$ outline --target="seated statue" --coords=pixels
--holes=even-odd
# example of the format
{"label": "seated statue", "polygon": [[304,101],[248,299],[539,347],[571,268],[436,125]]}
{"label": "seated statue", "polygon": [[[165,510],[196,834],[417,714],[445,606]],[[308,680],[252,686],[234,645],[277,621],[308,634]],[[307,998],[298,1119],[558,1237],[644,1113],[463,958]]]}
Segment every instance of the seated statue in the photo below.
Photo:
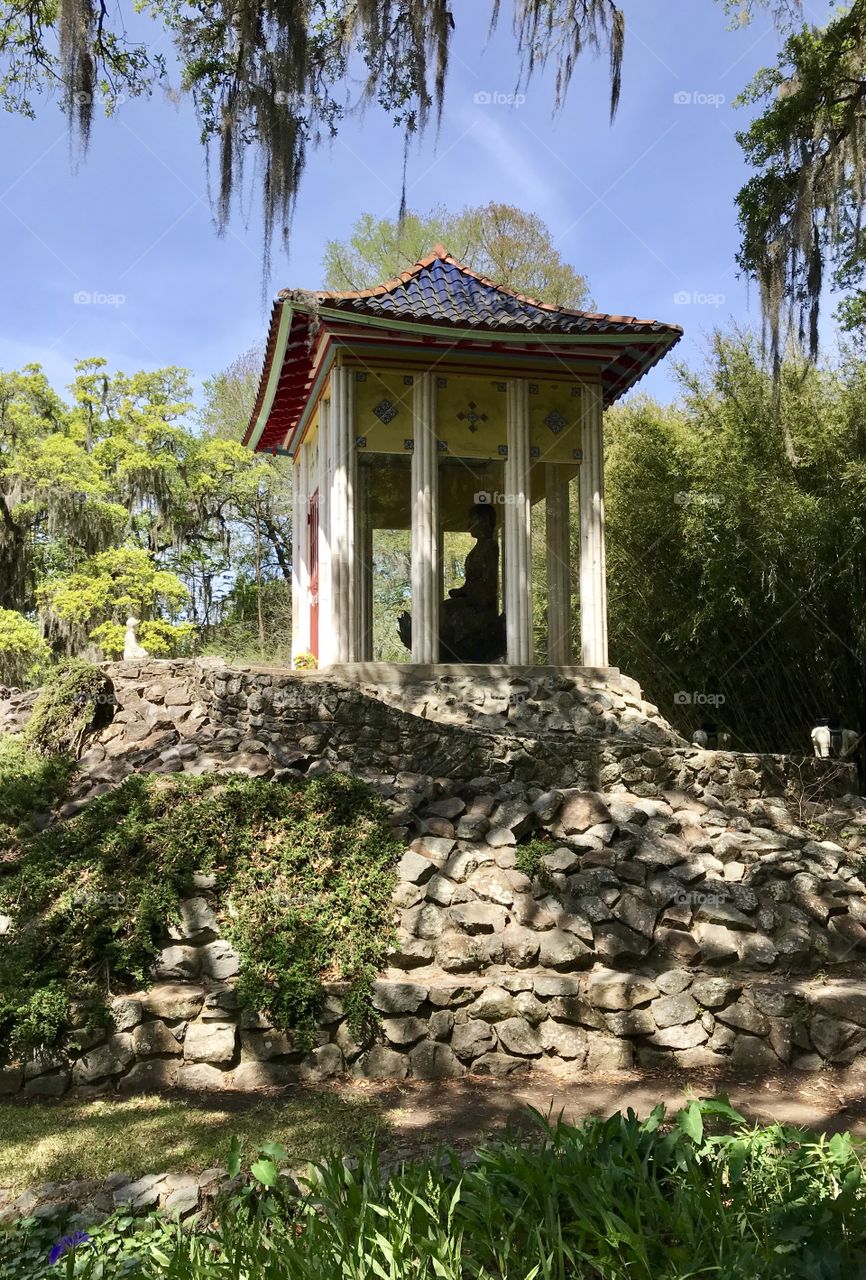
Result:
{"label": "seated statue", "polygon": [[[470,509],[469,532],[477,540],[466,558],[464,585],[449,591],[449,598],[441,603],[439,614],[439,661],[465,663],[499,661],[505,656],[505,616],[498,611],[498,573],[499,551],[496,535],[496,511],[490,504],[477,503]],[[405,611],[398,619],[398,628],[402,644],[411,651],[411,615]]]}

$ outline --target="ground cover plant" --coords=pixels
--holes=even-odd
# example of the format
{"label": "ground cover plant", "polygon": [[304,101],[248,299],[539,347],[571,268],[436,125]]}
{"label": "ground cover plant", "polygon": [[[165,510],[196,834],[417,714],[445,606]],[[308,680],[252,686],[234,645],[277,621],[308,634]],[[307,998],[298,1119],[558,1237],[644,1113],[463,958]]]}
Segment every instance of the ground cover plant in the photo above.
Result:
{"label": "ground cover plant", "polygon": [[[536,1117],[536,1132],[484,1146],[465,1164],[449,1149],[387,1175],[372,1152],[356,1166],[337,1155],[290,1177],[284,1175],[285,1151],[276,1143],[265,1144],[249,1167],[246,1184],[210,1220],[174,1225],[120,1215],[88,1228],[74,1224],[90,1238],[70,1237],[58,1265],[46,1262],[65,1224],[25,1221],[0,1238],[0,1274],[28,1280],[49,1276],[193,1280],[374,1280],[564,1280],[572,1276],[612,1280],[693,1280],[697,1277],[817,1280],[866,1274],[866,1204],[862,1155],[848,1135],[817,1139],[779,1125],[752,1129],[724,1100],[692,1102],[667,1124],[662,1106],[642,1121],[631,1111],[573,1126]],[[241,1171],[242,1145],[233,1141],[227,1166],[232,1174]]]}
{"label": "ground cover plant", "polygon": [[[391,894],[400,846],[393,840],[383,804],[365,783],[337,773],[315,781],[279,783],[233,775],[186,778],[132,775],[113,791],[92,801],[78,816],[40,832],[10,835],[0,863],[0,910],[12,922],[0,946],[0,1046],[12,1056],[76,1042],[76,1034],[107,1019],[105,994],[147,986],[167,926],[176,920],[179,900],[191,889],[194,871],[214,873],[224,932],[242,956],[238,987],[243,1002],[296,1033],[300,1047],[311,1034],[324,979],[346,979],[346,1006],[354,1032],[361,1036],[372,1019],[369,988],[391,945]],[[20,769],[19,787],[47,784],[30,756],[15,747],[10,758]],[[42,762],[47,775],[64,767]]]}

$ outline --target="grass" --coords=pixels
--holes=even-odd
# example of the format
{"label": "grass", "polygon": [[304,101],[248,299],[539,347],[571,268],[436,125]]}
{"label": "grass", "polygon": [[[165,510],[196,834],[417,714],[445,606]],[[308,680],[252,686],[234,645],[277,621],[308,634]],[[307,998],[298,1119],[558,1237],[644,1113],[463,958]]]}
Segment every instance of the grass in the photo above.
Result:
{"label": "grass", "polygon": [[115,1170],[137,1176],[155,1172],[193,1172],[224,1165],[230,1137],[236,1133],[250,1150],[271,1139],[285,1146],[291,1162],[317,1158],[334,1149],[353,1152],[367,1146],[381,1124],[371,1100],[324,1090],[292,1093],[288,1098],[245,1103],[150,1096],[82,1102],[63,1101],[30,1105],[4,1103],[0,1108],[0,1185],[19,1191],[45,1182],[104,1177]]}

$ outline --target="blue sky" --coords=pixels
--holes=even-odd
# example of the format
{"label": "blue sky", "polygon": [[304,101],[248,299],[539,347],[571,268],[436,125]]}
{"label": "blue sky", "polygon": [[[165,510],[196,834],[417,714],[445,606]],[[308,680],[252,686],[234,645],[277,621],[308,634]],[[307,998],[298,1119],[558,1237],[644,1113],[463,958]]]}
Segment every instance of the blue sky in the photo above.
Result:
{"label": "blue sky", "polygon": [[[734,134],[749,118],[731,104],[757,69],[774,61],[779,39],[765,15],[741,31],[729,31],[721,4],[710,0],[623,0],[627,23],[623,97],[616,122],[608,125],[606,63],[588,56],[578,64],[564,109],[552,116],[553,72],[537,76],[518,105],[506,103],[519,74],[505,0],[501,27],[491,42],[486,35],[487,0],[454,0],[456,27],[443,124],[412,147],[409,164],[409,205],[418,209],[507,200],[545,218],[564,257],[588,276],[598,309],[683,323],[687,334],[677,354],[697,362],[714,325],[760,322],[756,295],[737,275],[735,195],[747,175]],[[270,304],[262,300],[260,213],[254,190],[247,193],[226,236],[216,235],[208,201],[204,159],[192,106],[159,95],[123,104],[112,119],[95,121],[89,153],[75,169],[59,107],[46,99],[35,122],[5,115],[0,207],[5,303],[0,320],[0,369],[38,360],[59,389],[69,381],[75,359],[100,354],[123,371],[173,364],[190,369],[195,387],[265,335]],[[377,108],[347,118],[338,140],[310,156],[296,214],[289,255],[275,245],[268,296],[282,286],[318,287],[325,241],[346,236],[360,213],[397,214],[402,158],[401,135]],[[676,392],[669,366],[645,378],[641,388],[665,400]],[[806,0],[807,16],[817,24],[826,21],[827,0]],[[81,293],[98,296],[99,301],[75,302]]]}

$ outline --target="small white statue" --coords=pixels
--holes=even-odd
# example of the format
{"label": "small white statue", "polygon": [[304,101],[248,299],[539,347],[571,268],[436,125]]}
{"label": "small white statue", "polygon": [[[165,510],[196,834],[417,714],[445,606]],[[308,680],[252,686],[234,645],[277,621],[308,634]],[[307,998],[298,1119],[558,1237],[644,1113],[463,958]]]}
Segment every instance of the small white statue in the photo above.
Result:
{"label": "small white statue", "polygon": [[719,750],[729,750],[731,743],[731,734],[726,731],[720,731],[717,736],[717,745]]}
{"label": "small white statue", "polygon": [[814,753],[817,758],[829,758],[831,754],[831,745],[832,741],[830,728],[826,723],[820,724],[820,723],[811,730],[811,740],[813,744]]}
{"label": "small white statue", "polygon": [[136,634],[139,624],[139,620],[131,616],[126,619],[126,630],[124,639],[123,660],[126,661],[146,658],[150,656],[147,650],[139,644]]}
{"label": "small white statue", "polygon": [[693,733],[691,741],[693,745],[700,747],[702,749],[707,749],[709,739],[707,732],[701,728],[696,728]]}

